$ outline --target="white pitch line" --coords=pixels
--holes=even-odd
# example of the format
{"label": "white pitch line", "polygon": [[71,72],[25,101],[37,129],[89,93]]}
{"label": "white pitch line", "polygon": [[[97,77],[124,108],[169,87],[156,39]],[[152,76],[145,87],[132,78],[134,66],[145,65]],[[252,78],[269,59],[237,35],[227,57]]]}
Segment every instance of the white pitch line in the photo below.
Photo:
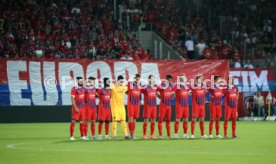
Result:
{"label": "white pitch line", "polygon": [[[65,149],[44,149],[40,147],[34,148],[22,147],[22,145],[41,144],[50,143],[54,143],[57,141],[44,141],[46,142],[42,142],[32,143],[33,142],[26,143],[22,143],[10,144],[6,145],[6,148],[9,149],[27,150],[34,151],[43,151],[62,152],[75,152],[94,153],[131,153],[128,151],[118,151],[118,149],[108,150],[100,150],[102,151],[90,149],[86,150]],[[147,151],[143,150],[133,150],[130,152],[135,154],[138,153],[145,154],[149,154],[149,153],[150,150]],[[175,154],[182,154],[180,155],[195,154],[192,152],[186,152],[184,153],[182,152],[175,151],[170,153]],[[268,153],[262,153],[258,152],[256,153],[252,153],[248,152],[248,153],[242,155],[259,155],[263,154],[264,155]],[[151,151],[150,153],[153,154],[167,154],[170,152],[163,151],[165,152],[161,152]],[[205,152],[196,152],[204,155],[215,155],[211,152],[207,152],[203,151]],[[240,153],[227,152],[226,154],[235,156],[236,155],[240,155]]]}

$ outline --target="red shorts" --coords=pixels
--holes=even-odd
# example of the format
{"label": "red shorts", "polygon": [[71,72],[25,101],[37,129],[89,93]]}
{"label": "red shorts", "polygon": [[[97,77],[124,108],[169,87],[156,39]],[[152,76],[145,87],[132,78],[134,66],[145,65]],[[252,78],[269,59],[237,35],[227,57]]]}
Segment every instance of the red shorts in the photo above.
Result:
{"label": "red shorts", "polygon": [[222,106],[220,105],[212,105],[211,103],[210,108],[210,118],[221,118],[222,116]]}
{"label": "red shorts", "polygon": [[155,119],[157,116],[157,111],[156,106],[154,107],[144,107],[143,113],[143,117],[147,119]]}
{"label": "red shorts", "polygon": [[193,103],[192,113],[192,117],[195,118],[204,118],[205,116],[205,105],[199,105],[201,106],[197,105],[194,105]]}
{"label": "red shorts", "polygon": [[98,120],[101,121],[110,121],[111,117],[111,110],[109,109],[105,109],[99,108],[98,115]]}
{"label": "red shorts", "polygon": [[128,111],[127,109],[128,115],[128,117],[131,118],[138,119],[139,118],[140,110],[140,104],[135,105],[131,105],[129,103],[127,107]]}
{"label": "red shorts", "polygon": [[160,104],[159,109],[159,119],[160,119],[164,120],[162,119],[166,118],[166,120],[170,120],[171,116],[171,106],[161,106]]}
{"label": "red shorts", "polygon": [[238,114],[237,107],[236,108],[232,108],[225,106],[225,119],[228,119],[226,120],[231,119],[237,119],[238,118]]}
{"label": "red shorts", "polygon": [[86,112],[85,114],[85,108],[79,108],[79,112],[76,112],[74,109],[74,107],[72,107],[71,118],[73,120],[79,120],[84,121],[85,119]]}
{"label": "red shorts", "polygon": [[94,109],[90,108],[87,104],[86,107],[86,120],[90,121],[91,120],[96,120],[97,118],[97,109],[96,108]]}
{"label": "red shorts", "polygon": [[176,111],[176,118],[178,119],[189,118],[189,107],[188,106],[186,107],[176,107],[175,113]]}

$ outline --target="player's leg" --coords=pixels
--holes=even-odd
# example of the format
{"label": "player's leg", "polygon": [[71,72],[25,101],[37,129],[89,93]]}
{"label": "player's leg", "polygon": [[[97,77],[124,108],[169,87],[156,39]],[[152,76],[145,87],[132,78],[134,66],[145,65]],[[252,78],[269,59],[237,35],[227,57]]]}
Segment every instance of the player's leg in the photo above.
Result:
{"label": "player's leg", "polygon": [[139,117],[140,110],[140,106],[137,106],[134,110],[134,116],[132,126],[132,138],[135,139],[136,137],[134,135],[136,125],[136,121]]}
{"label": "player's leg", "polygon": [[217,110],[216,108],[216,138],[219,138],[217,139],[221,138],[220,133],[220,119],[222,114],[221,113],[222,111],[221,106],[218,106]]}
{"label": "player's leg", "polygon": [[72,106],[71,115],[70,132],[70,140],[74,141],[75,140],[74,136],[74,132],[76,121],[78,121],[80,116],[80,113],[75,111],[73,107]]}
{"label": "player's leg", "polygon": [[99,120],[98,129],[98,139],[101,140],[102,140],[102,132],[103,120]]}
{"label": "player's leg", "polygon": [[224,138],[228,138],[227,132],[228,128],[228,122],[231,117],[231,109],[229,108],[225,105],[225,112],[224,127]]}
{"label": "player's leg", "polygon": [[116,120],[112,120],[112,128],[113,138],[116,139],[117,137],[117,121]]}
{"label": "player's leg", "polygon": [[213,130],[213,125],[215,120],[214,115],[214,108],[213,104],[210,104],[210,115],[209,130],[209,138],[213,138],[212,132]]}
{"label": "player's leg", "polygon": [[84,130],[84,135],[87,140],[88,138],[88,125],[91,124],[91,117],[92,113],[90,109],[89,110],[87,106],[86,105],[85,111],[85,115]]}
{"label": "player's leg", "polygon": [[236,134],[236,118],[233,118],[232,121],[232,138],[236,138],[237,137]]}
{"label": "player's leg", "polygon": [[181,114],[182,110],[180,108],[176,107],[175,111],[175,115],[176,119],[174,125],[174,138],[179,138],[178,131],[179,129],[179,125],[181,118],[180,116],[183,116]]}
{"label": "player's leg", "polygon": [[170,130],[170,126],[171,112],[171,107],[168,107],[166,110],[166,114],[165,115],[166,119],[166,123],[167,137],[170,138],[171,138]]}
{"label": "player's leg", "polygon": [[188,117],[184,117],[186,118],[183,118],[183,134],[184,132],[183,138],[189,138],[188,131]]}
{"label": "player's leg", "polygon": [[70,140],[73,140],[71,141],[75,140],[74,135],[74,131],[76,120],[72,119],[70,125]]}
{"label": "player's leg", "polygon": [[199,120],[200,127],[201,135],[202,138],[207,138],[207,137],[204,132],[204,117],[200,117]]}
{"label": "player's leg", "polygon": [[91,115],[90,120],[91,118],[90,131],[91,129],[92,139],[96,139],[96,132],[95,128],[96,130],[95,126],[96,127],[97,113],[97,109],[93,109]]}
{"label": "player's leg", "polygon": [[92,139],[95,140],[96,139],[95,132],[96,127],[95,129],[96,124],[96,120],[91,120],[90,127],[91,133],[92,135]]}
{"label": "player's leg", "polygon": [[150,115],[148,108],[147,109],[144,105],[143,115],[144,119],[143,128],[143,138],[146,139],[147,139],[146,133],[147,131],[147,125],[149,121],[149,113]]}
{"label": "player's leg", "polygon": [[128,114],[128,126],[130,134],[131,139],[133,135],[133,125],[134,117],[133,119],[134,114],[134,110],[133,112],[134,108],[130,105],[128,103],[128,107],[127,105],[128,109],[128,112],[127,110]]}
{"label": "player's leg", "polygon": [[155,134],[154,136],[155,128],[155,120],[157,116],[157,111],[156,107],[154,108],[153,108],[149,111],[151,111],[149,116],[151,116],[148,118],[151,118],[150,122],[151,120],[150,129],[150,137],[151,139],[155,139]]}
{"label": "player's leg", "polygon": [[112,119],[112,128],[113,138],[116,139],[117,137],[117,127],[118,117],[119,111],[115,110],[116,109],[111,109]]}
{"label": "player's leg", "polygon": [[205,134],[204,129],[204,125],[205,111],[205,106],[204,105],[200,107],[199,111],[199,115],[200,119],[199,118],[200,123],[199,121],[200,126],[201,136],[203,138],[207,138],[207,136]]}
{"label": "player's leg", "polygon": [[165,108],[160,105],[159,104],[159,108],[158,121],[158,126],[159,138],[162,139],[163,138],[162,131],[162,125],[166,110]]}
{"label": "player's leg", "polygon": [[185,138],[189,138],[188,131],[188,125],[189,111],[189,107],[185,107],[187,108],[184,108],[183,113],[183,133],[184,133],[183,137]]}
{"label": "player's leg", "polygon": [[174,125],[174,138],[179,138],[178,132],[179,128],[179,125],[180,119],[176,117],[176,119]]}
{"label": "player's leg", "polygon": [[109,122],[110,122],[108,118],[106,121],[105,119],[105,139],[111,139],[109,136]]}
{"label": "player's leg", "polygon": [[191,123],[191,138],[195,138],[194,134],[195,128],[195,122],[197,121],[197,117],[195,117],[193,116]]}
{"label": "player's leg", "polygon": [[228,126],[228,120],[229,119],[225,118],[224,123],[224,138],[228,138],[227,134]]}
{"label": "player's leg", "polygon": [[191,129],[191,138],[195,138],[194,134],[195,128],[195,121],[196,123],[198,116],[199,118],[199,110],[197,105],[195,104],[193,104],[192,109],[192,114]]}
{"label": "player's leg", "polygon": [[231,114],[232,122],[232,138],[237,138],[236,131],[236,121],[238,116],[236,115],[238,115],[237,112],[237,108],[236,108],[234,109],[233,109]]}
{"label": "player's leg", "polygon": [[147,139],[146,133],[147,129],[147,126],[149,119],[145,118],[144,120],[143,127],[143,138],[146,139]]}
{"label": "player's leg", "polygon": [[88,126],[91,122],[91,117],[92,113],[90,109],[86,106],[85,105],[84,113],[85,117],[84,126],[84,137],[87,141],[88,139]]}
{"label": "player's leg", "polygon": [[85,128],[85,125],[84,120],[80,120],[79,123],[80,121],[80,127],[79,125],[81,137],[82,140],[85,140],[84,132]]}
{"label": "player's leg", "polygon": [[121,110],[119,118],[121,121],[121,127],[123,131],[125,138],[125,139],[129,139],[128,133],[127,128],[128,130],[126,122],[126,114],[125,110]]}
{"label": "player's leg", "polygon": [[128,117],[128,128],[130,133],[130,137],[132,137],[134,132],[133,130],[133,126],[134,118],[132,117]]}
{"label": "player's leg", "polygon": [[79,120],[80,118],[80,127],[81,139],[83,140],[87,140],[86,136],[85,135],[85,125],[86,127],[85,122],[85,109],[83,108],[84,109],[79,109],[80,116]]}
{"label": "player's leg", "polygon": [[155,118],[151,118],[150,121],[151,122],[150,127],[150,139],[155,139],[154,133],[155,129]]}

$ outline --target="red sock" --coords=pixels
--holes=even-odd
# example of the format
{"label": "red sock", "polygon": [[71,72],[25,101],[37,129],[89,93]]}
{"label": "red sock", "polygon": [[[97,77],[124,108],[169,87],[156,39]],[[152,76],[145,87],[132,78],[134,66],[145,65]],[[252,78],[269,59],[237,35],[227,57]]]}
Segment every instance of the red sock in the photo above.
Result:
{"label": "red sock", "polygon": [[211,118],[209,125],[209,135],[212,135],[213,126],[213,122],[214,122]]}
{"label": "red sock", "polygon": [[219,135],[220,131],[219,133],[220,129],[220,120],[216,120],[216,135]]}
{"label": "red sock", "polygon": [[100,122],[98,126],[98,134],[101,135],[102,131],[102,124],[104,124]]}
{"label": "red sock", "polygon": [[132,136],[132,122],[128,122],[128,129],[129,127],[130,136]]}
{"label": "red sock", "polygon": [[95,123],[91,123],[91,128],[92,136],[95,136]]}
{"label": "red sock", "polygon": [[70,137],[73,137],[74,135],[74,131],[75,123],[71,123],[70,126]]}
{"label": "red sock", "polygon": [[194,135],[195,125],[195,121],[192,120],[191,125],[191,134]]}
{"label": "red sock", "polygon": [[158,128],[159,136],[162,136],[162,124],[163,120],[161,119],[159,119],[158,122]]}
{"label": "red sock", "polygon": [[84,123],[84,136],[87,136],[88,132],[88,123]]}
{"label": "red sock", "polygon": [[150,127],[150,135],[153,136],[154,134],[155,127],[155,123],[153,122],[151,122]]}
{"label": "red sock", "polygon": [[166,124],[167,136],[171,136],[170,131],[170,120],[166,120]]}
{"label": "red sock", "polygon": [[183,126],[184,134],[187,134],[188,128],[188,121],[184,121],[186,122],[183,122]]}
{"label": "red sock", "polygon": [[132,125],[132,132],[133,130],[132,135],[134,135],[135,128],[136,124],[136,122],[133,122]]}
{"label": "red sock", "polygon": [[109,133],[109,123],[105,123],[105,135],[108,135]]}
{"label": "red sock", "polygon": [[147,127],[147,122],[144,122],[143,125],[143,135],[145,136],[146,135]]}
{"label": "red sock", "polygon": [[236,119],[233,119],[232,122],[232,136],[235,137],[236,135]]}
{"label": "red sock", "polygon": [[204,121],[200,121],[200,125],[201,135],[204,135]]}
{"label": "red sock", "polygon": [[81,122],[79,126],[80,128],[80,134],[82,138],[84,135],[84,131],[85,127],[83,126],[86,126],[82,123]]}
{"label": "red sock", "polygon": [[225,120],[224,123],[224,136],[227,136],[228,122],[228,120]]}
{"label": "red sock", "polygon": [[174,128],[174,133],[177,134],[178,134],[179,125],[179,121],[175,121]]}

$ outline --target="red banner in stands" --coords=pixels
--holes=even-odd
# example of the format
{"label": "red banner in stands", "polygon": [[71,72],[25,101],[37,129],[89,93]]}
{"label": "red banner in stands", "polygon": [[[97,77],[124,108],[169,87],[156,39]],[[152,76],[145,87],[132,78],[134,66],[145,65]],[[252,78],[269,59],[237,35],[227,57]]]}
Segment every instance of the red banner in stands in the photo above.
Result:
{"label": "red banner in stands", "polygon": [[[29,60],[7,59],[1,59],[0,64],[0,105],[23,105],[27,106],[34,105],[71,105],[70,92],[71,88],[74,84],[72,80],[77,76],[82,76],[84,77],[93,76],[100,80],[106,77],[113,79],[119,75],[124,75],[127,80],[132,78],[136,73],[140,73],[142,79],[146,80],[149,75],[155,75],[157,82],[160,82],[160,79],[164,79],[167,74],[171,74],[176,82],[176,76],[182,73],[186,73],[188,79],[193,79],[196,75],[201,74],[207,79],[211,79],[211,75],[219,75],[226,79],[230,73],[235,76],[235,82],[239,87],[240,92],[253,93],[260,91],[265,93],[272,92],[272,98],[275,98],[274,75],[272,70],[262,69],[255,69],[251,70],[241,69],[233,69],[229,70],[229,66],[228,61],[220,60],[200,60],[196,61],[176,60],[161,60],[139,61],[123,61],[105,60],[101,61],[85,60]],[[240,113],[246,113],[244,105],[240,104]]]}
{"label": "red banner in stands", "polygon": [[[94,76],[100,79],[107,77],[114,79],[119,75],[124,75],[127,79],[137,73],[141,74],[142,78],[147,78],[148,75],[152,74],[156,76],[157,80],[164,78],[168,73],[175,77],[181,73],[186,73],[188,79],[193,79],[196,75],[201,74],[206,78],[210,78],[212,74],[213,75],[219,75],[224,78],[228,76],[229,72],[229,66],[228,61],[220,60],[213,61],[211,60],[192,61],[170,60],[162,60],[140,61],[122,61],[106,60],[102,61],[84,60],[15,60],[10,60],[2,59],[0,62],[0,70],[2,73],[0,77],[1,84],[7,82],[9,75],[13,75],[15,73],[19,73],[19,79],[24,80],[24,79],[29,83],[31,79],[33,73],[40,73],[42,80],[48,77],[42,74],[50,71],[54,71],[53,74],[58,82],[59,84],[61,75],[74,77],[75,76],[82,76],[86,77],[90,76]],[[9,69],[9,72],[5,71]]]}
{"label": "red banner in stands", "polygon": [[219,60],[215,61],[208,60],[194,61],[172,60],[133,61],[121,61],[107,60],[103,61],[83,60],[17,60],[4,59],[0,61],[0,67],[1,75],[0,79],[2,87],[1,92],[1,105],[71,105],[70,92],[71,88],[74,84],[72,80],[77,76],[88,77],[93,76],[100,80],[106,77],[113,79],[119,75],[123,75],[128,79],[139,73],[141,74],[141,78],[146,82],[149,75],[154,75],[159,83],[160,79],[164,79],[167,74],[171,74],[176,82],[176,76],[182,73],[186,73],[188,79],[194,79],[196,75],[201,74],[206,78],[211,78],[211,75],[220,75],[224,78],[227,78],[229,74],[229,66],[228,61]]}

